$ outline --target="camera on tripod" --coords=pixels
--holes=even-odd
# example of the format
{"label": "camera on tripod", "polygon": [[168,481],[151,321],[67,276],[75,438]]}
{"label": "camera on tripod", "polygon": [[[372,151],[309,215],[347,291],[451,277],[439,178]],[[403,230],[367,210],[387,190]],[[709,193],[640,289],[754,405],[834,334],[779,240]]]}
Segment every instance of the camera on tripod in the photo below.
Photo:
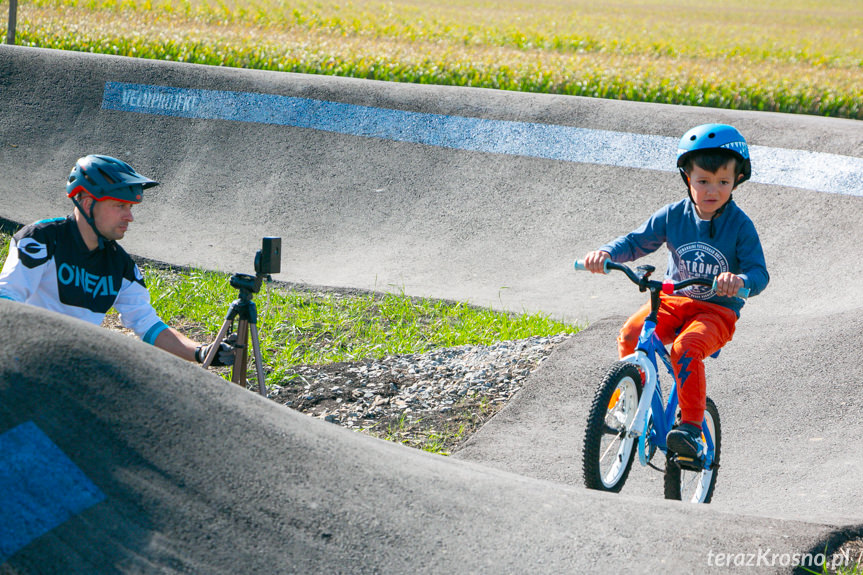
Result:
{"label": "camera on tripod", "polygon": [[248,274],[235,274],[230,279],[230,285],[236,289],[241,290],[245,290],[251,293],[258,293],[264,279],[270,279],[271,274],[280,272],[281,258],[281,237],[264,237],[262,240],[262,248],[256,252],[254,263],[256,275],[252,276]]}
{"label": "camera on tripod", "polygon": [[217,350],[228,334],[233,329],[234,321],[238,319],[235,344],[235,357],[231,380],[240,385],[247,386],[248,349],[250,341],[254,355],[259,391],[265,398],[267,394],[257,328],[257,308],[251,296],[259,292],[264,279],[271,280],[271,274],[280,272],[281,258],[281,237],[263,237],[262,248],[256,253],[254,263],[256,275],[236,274],[230,278],[230,285],[239,291],[239,297],[232,303],[216,339],[203,363],[205,369],[210,366]]}
{"label": "camera on tripod", "polygon": [[281,237],[264,237],[262,240],[262,249],[256,253],[254,264],[257,275],[268,276],[272,274],[280,272],[281,258]]}

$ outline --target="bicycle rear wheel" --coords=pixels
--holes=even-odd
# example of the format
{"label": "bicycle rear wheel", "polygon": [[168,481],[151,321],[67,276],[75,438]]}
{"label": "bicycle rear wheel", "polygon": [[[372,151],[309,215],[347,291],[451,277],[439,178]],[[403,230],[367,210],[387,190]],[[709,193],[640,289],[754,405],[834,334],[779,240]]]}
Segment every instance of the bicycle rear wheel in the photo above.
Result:
{"label": "bicycle rear wheel", "polygon": [[699,471],[694,471],[682,468],[672,461],[667,461],[665,476],[665,498],[686,501],[694,503],[709,503],[714,492],[719,468],[721,440],[721,431],[718,410],[712,399],[707,398],[705,414],[705,422],[710,432],[714,445],[714,455],[713,464],[710,469],[703,469]]}
{"label": "bicycle rear wheel", "polygon": [[641,377],[637,367],[633,364],[626,362],[618,362],[613,365],[597,387],[587,421],[583,446],[583,475],[584,483],[587,488],[611,492],[620,492],[631,469],[635,451],[635,439],[627,436],[629,428],[635,416],[641,393]]}

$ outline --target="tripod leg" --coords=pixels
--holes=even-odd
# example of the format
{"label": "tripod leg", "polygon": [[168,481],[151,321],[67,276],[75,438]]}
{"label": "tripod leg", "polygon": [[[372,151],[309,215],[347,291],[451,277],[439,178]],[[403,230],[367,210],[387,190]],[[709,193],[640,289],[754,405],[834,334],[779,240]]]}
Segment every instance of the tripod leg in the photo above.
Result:
{"label": "tripod leg", "polygon": [[229,330],[233,323],[233,319],[226,319],[223,324],[215,340],[202,364],[203,368],[206,369],[210,366],[221,344],[224,340]]}
{"label": "tripod leg", "polygon": [[251,332],[255,362],[259,388],[259,392],[262,396],[267,397],[267,391],[264,376],[263,364],[261,355],[260,346],[256,324],[250,323],[249,325]]}
{"label": "tripod leg", "polygon": [[247,388],[247,378],[246,378],[248,359],[248,330],[249,324],[248,320],[240,319],[238,323],[235,361],[232,370],[232,381]]}

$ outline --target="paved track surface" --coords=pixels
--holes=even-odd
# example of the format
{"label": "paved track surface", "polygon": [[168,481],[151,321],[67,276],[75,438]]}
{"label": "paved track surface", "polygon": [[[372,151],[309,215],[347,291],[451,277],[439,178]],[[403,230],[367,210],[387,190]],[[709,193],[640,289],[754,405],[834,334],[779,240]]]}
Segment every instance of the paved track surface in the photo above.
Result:
{"label": "paved track surface", "polygon": [[[262,235],[279,235],[284,241],[283,281],[404,292],[592,321],[591,327],[557,350],[509,405],[452,458],[433,457],[297,415],[135,341],[15,304],[0,303],[0,440],[10,453],[47,453],[38,472],[76,478],[73,488],[52,491],[84,494],[72,503],[42,494],[0,497],[7,509],[26,501],[55,510],[51,519],[17,516],[17,537],[0,537],[0,572],[528,572],[717,572],[717,553],[780,554],[758,572],[789,572],[780,559],[863,534],[861,419],[863,271],[853,263],[861,235],[863,128],[859,122],[232,70],[1,46],[0,51],[0,217],[23,223],[68,212],[62,183],[76,157],[89,152],[119,156],[164,184],[149,193],[124,244],[131,253],[171,263],[249,272]],[[462,142],[420,143],[410,138],[437,118],[482,119],[493,131],[507,125],[579,128],[676,140],[691,125],[713,121],[734,123],[766,160],[785,150],[802,150],[797,167],[814,174],[833,162],[850,167],[833,193],[815,190],[830,177],[774,182],[767,168],[751,182],[734,195],[761,233],[772,278],[768,291],[747,303],[734,341],[708,367],[708,391],[719,406],[723,431],[723,464],[713,505],[700,507],[662,501],[660,473],[637,467],[620,496],[589,492],[580,486],[580,439],[593,387],[615,354],[614,337],[621,321],[643,298],[622,279],[571,272],[572,259],[639,224],[651,211],[683,194],[679,175],[668,171],[465,149]],[[264,94],[301,103],[339,102],[342,125],[369,123],[393,110],[418,114],[408,137],[354,135],[299,122],[293,125],[177,115],[189,94]],[[111,109],[110,86],[142,86],[195,90],[164,100],[161,114]],[[256,99],[238,114],[257,118],[268,108]]]}

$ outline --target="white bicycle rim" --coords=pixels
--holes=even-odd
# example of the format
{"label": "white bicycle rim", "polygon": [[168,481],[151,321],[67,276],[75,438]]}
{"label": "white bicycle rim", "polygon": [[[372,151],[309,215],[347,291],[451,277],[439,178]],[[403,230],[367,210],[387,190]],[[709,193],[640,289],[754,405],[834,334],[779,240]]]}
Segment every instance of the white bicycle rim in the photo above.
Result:
{"label": "white bicycle rim", "polygon": [[[606,414],[605,420],[606,424],[615,428],[622,428],[628,430],[634,419],[638,405],[639,399],[635,381],[628,377],[621,380],[616,389],[620,390],[620,394],[615,404]],[[608,446],[601,446],[600,467],[610,457],[614,458],[612,466],[603,474],[602,481],[603,485],[609,488],[617,484],[625,470],[634,446],[634,438],[626,436],[622,439],[615,437]],[[615,444],[618,444],[615,451]]]}
{"label": "white bicycle rim", "polygon": [[[681,500],[696,503],[703,503],[712,482],[714,473],[714,469],[706,469],[699,472],[683,469],[681,469],[680,479],[681,485]],[[711,436],[715,438],[715,424],[712,416],[709,411],[705,411],[705,421],[710,432]]]}

